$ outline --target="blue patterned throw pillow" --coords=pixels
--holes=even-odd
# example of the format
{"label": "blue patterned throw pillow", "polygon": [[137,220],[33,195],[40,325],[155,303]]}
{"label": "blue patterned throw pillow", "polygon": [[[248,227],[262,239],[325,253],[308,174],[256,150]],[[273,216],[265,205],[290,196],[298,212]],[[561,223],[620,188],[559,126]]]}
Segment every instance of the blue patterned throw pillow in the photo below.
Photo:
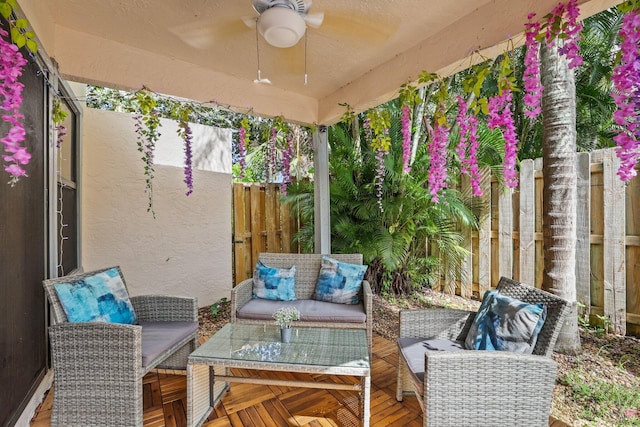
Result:
{"label": "blue patterned throw pillow", "polygon": [[327,256],[323,256],[321,268],[316,286],[314,299],[321,301],[346,304],[358,304],[359,300],[359,293],[361,289],[363,278],[368,266],[364,265],[351,264],[340,262]]}
{"label": "blue patterned throw pillow", "polygon": [[267,266],[259,260],[256,265],[253,277],[253,294],[254,298],[258,298],[283,301],[292,301],[296,299],[295,294],[295,273],[297,267],[293,266],[289,269],[281,269]]}
{"label": "blue patterned throw pillow", "polygon": [[464,346],[468,349],[510,351],[519,353],[532,354],[537,338],[546,318],[546,306],[542,303],[530,304],[501,294],[496,290],[486,292],[479,310],[466,338]]}
{"label": "blue patterned throw pillow", "polygon": [[54,287],[69,322],[107,322],[127,324],[135,324],[137,319],[124,284],[117,268],[113,268],[73,282],[56,284]]}

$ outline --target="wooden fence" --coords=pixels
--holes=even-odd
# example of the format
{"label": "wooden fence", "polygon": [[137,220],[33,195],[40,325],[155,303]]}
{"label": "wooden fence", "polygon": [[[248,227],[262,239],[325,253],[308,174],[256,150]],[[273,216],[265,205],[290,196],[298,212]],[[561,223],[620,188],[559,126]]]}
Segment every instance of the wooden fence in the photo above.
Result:
{"label": "wooden fence", "polygon": [[[577,157],[577,215],[576,268],[577,300],[584,305],[580,314],[593,317],[605,315],[615,333],[640,335],[640,175],[624,185],[616,175],[619,163],[612,149],[587,153],[579,153]],[[496,286],[500,276],[505,276],[541,287],[543,273],[542,190],[543,180],[541,159],[522,161],[519,187],[514,191],[502,189],[494,178],[485,179],[482,184],[488,213],[482,221],[479,232],[464,231],[467,248],[471,254],[466,260],[465,270],[472,273],[460,281],[443,280],[440,287],[443,291],[468,297],[482,295],[487,290]],[[291,238],[297,230],[296,218],[292,218],[287,207],[279,203],[279,186],[271,184],[234,184],[234,233],[235,283],[250,277],[259,251],[286,252],[297,252],[298,248],[291,245]],[[470,191],[468,183],[463,183],[463,191]]]}
{"label": "wooden fence", "polygon": [[276,184],[255,184],[233,183],[233,240],[234,262],[234,283],[238,284],[245,279],[251,277],[260,252],[294,253],[298,252],[298,247],[292,243],[292,238],[298,229],[298,219],[292,216],[288,206],[280,203],[280,186]]}
{"label": "wooden fence", "polygon": [[[604,318],[615,333],[639,335],[640,331],[640,175],[625,185],[616,175],[619,163],[613,149],[577,154],[577,212],[576,271],[577,301],[582,304],[581,315]],[[465,270],[473,272],[460,281],[443,280],[440,287],[446,292],[455,293],[466,297],[482,295],[485,291],[496,286],[501,275],[541,287],[543,272],[543,228],[542,224],[543,188],[542,160],[526,160],[521,163],[519,188],[513,190],[501,189],[495,179],[486,179],[483,186],[488,214],[483,218],[479,232],[465,232],[467,249],[472,253],[466,260]],[[462,190],[468,191],[468,183],[463,183]]]}

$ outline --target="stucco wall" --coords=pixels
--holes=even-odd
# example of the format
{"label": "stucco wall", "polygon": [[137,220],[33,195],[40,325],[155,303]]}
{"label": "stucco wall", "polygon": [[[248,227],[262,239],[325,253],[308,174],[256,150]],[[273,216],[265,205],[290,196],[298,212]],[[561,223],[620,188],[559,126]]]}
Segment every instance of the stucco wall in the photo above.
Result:
{"label": "stucco wall", "polygon": [[176,134],[176,122],[163,120],[160,131],[162,135],[157,145],[153,200],[156,219],[149,213],[141,156],[137,149],[133,120],[129,114],[111,112],[85,108],[83,121],[82,188],[82,260],[85,271],[112,265],[121,265],[131,295],[158,294],[197,296],[200,307],[207,306],[223,297],[229,297],[232,284],[231,211],[232,190],[231,183],[231,131],[194,125],[194,192],[186,198],[183,171],[183,143]]}

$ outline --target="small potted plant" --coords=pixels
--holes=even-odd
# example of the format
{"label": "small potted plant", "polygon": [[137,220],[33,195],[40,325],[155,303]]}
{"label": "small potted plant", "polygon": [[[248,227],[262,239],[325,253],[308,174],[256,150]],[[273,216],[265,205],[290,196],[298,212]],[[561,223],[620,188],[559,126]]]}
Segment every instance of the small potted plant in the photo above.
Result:
{"label": "small potted plant", "polygon": [[291,327],[293,322],[300,319],[300,313],[298,309],[294,307],[281,307],[273,313],[273,318],[275,319],[275,323],[281,328],[281,338],[282,342],[287,343],[290,341],[291,335]]}

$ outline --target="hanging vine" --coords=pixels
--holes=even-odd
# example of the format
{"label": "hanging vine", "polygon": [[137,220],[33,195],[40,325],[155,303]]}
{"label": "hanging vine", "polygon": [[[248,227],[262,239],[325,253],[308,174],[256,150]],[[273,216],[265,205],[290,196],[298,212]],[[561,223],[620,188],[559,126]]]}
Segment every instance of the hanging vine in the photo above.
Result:
{"label": "hanging vine", "polygon": [[370,146],[376,154],[377,163],[376,174],[374,181],[380,211],[384,213],[383,201],[383,186],[385,174],[385,164],[384,166],[385,157],[389,152],[391,145],[391,139],[389,135],[390,121],[390,116],[388,110],[373,109],[366,112],[367,121],[365,124],[367,129],[370,129]]}
{"label": "hanging vine", "polygon": [[184,152],[185,156],[184,163],[184,182],[187,188],[185,195],[188,196],[193,193],[193,166],[192,162],[193,152],[193,139],[192,130],[189,123],[189,119],[192,111],[191,107],[187,104],[181,104],[172,112],[178,121],[178,127],[177,132],[184,143]]}
{"label": "hanging vine", "polygon": [[152,93],[145,88],[135,92],[136,108],[136,114],[134,115],[135,125],[135,131],[137,135],[137,141],[138,151],[142,153],[142,159],[144,166],[145,183],[146,185],[145,191],[148,195],[148,204],[147,211],[152,213],[155,219],[155,212],[153,208],[153,192],[154,164],[154,153],[156,144],[160,136],[159,130],[161,123],[158,114],[155,110],[157,103],[155,98]]}

